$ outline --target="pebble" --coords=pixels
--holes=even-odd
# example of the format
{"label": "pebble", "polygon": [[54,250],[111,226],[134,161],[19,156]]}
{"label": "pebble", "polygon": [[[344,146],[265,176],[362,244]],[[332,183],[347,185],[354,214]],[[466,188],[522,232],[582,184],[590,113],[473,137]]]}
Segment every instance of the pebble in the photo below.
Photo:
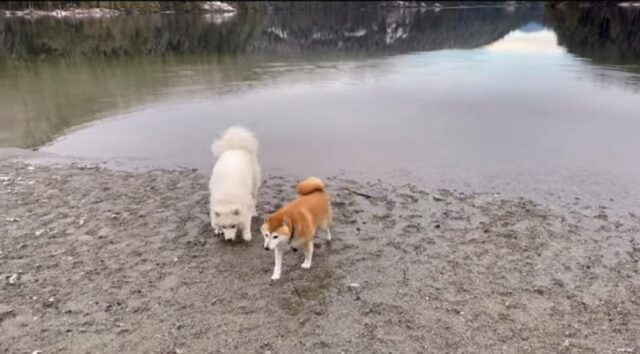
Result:
{"label": "pebble", "polygon": [[11,316],[14,312],[13,308],[3,304],[0,304],[0,323],[5,319]]}
{"label": "pebble", "polygon": [[54,305],[55,303],[55,299],[53,297],[49,297],[51,298],[47,299],[43,305],[46,307],[50,307]]}
{"label": "pebble", "polygon": [[20,274],[16,273],[14,274],[8,278],[8,284],[13,285],[15,285],[18,281],[19,275]]}
{"label": "pebble", "polygon": [[359,284],[357,283],[350,283],[352,284],[348,284],[349,289],[350,288],[355,288],[353,289],[359,288]]}
{"label": "pebble", "polygon": [[440,201],[444,201],[445,199],[445,198],[441,196],[436,194],[437,195],[433,195],[433,200],[438,202]]}
{"label": "pebble", "polygon": [[112,233],[112,230],[108,227],[104,227],[100,229],[97,234],[98,238],[102,238],[106,237]]}

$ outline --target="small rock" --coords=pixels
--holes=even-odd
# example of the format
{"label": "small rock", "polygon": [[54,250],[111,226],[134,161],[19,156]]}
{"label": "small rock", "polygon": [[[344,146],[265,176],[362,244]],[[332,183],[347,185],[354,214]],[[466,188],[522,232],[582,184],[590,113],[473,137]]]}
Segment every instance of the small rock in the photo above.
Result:
{"label": "small rock", "polygon": [[36,350],[31,353],[33,354],[42,354],[42,351],[38,350]]}
{"label": "small rock", "polygon": [[14,309],[6,305],[0,304],[0,323],[6,319],[14,315]]}
{"label": "small rock", "polygon": [[7,216],[6,221],[11,222],[18,222],[21,220],[18,218],[12,217],[8,217]]}
{"label": "small rock", "polygon": [[347,285],[349,286],[347,287],[354,289],[356,289],[360,287],[358,283],[352,283]]}
{"label": "small rock", "polygon": [[39,229],[41,230],[37,230],[35,233],[35,237],[36,235],[37,237],[42,235],[45,231],[45,229]]}
{"label": "small rock", "polygon": [[100,229],[97,234],[98,238],[104,238],[111,234],[112,230],[108,227],[104,227]]}
{"label": "small rock", "polygon": [[49,298],[44,302],[43,306],[47,307],[51,307],[52,306],[55,304],[55,298],[51,297]]}
{"label": "small rock", "polygon": [[438,202],[443,201],[446,199],[443,196],[435,194],[434,196],[433,194],[433,200]]}
{"label": "small rock", "polygon": [[17,273],[14,274],[8,278],[8,284],[10,285],[14,285],[18,282],[19,278],[19,274]]}
{"label": "small rock", "polygon": [[631,347],[633,348],[618,348],[617,351],[618,352],[630,353],[634,353],[635,352],[635,348]]}

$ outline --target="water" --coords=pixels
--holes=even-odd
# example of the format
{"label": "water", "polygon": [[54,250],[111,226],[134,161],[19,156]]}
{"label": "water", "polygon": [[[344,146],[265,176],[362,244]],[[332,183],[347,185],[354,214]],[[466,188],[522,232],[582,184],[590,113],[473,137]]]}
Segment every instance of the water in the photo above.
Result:
{"label": "water", "polygon": [[74,22],[57,20],[3,20],[4,46],[0,63],[0,145],[37,148],[50,153],[167,167],[193,167],[208,172],[213,161],[208,148],[214,135],[230,125],[243,124],[255,131],[262,143],[261,160],[265,173],[301,176],[338,174],[360,178],[388,178],[437,186],[531,195],[536,194],[590,197],[600,203],[626,201],[634,206],[640,193],[640,13],[625,9],[560,12],[528,7],[423,11],[327,11],[241,16],[229,20],[200,16],[158,15]]}

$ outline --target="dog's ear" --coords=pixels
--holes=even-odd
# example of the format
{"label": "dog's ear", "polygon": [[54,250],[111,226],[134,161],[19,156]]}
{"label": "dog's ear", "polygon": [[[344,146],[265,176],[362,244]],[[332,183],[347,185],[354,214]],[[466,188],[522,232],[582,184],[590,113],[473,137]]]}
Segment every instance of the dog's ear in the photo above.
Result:
{"label": "dog's ear", "polygon": [[234,216],[238,216],[240,213],[239,208],[238,210],[237,208],[233,210],[233,214]]}
{"label": "dog's ear", "polygon": [[284,216],[282,220],[282,225],[287,227],[290,231],[291,230],[291,226],[292,224],[291,220],[288,216]]}

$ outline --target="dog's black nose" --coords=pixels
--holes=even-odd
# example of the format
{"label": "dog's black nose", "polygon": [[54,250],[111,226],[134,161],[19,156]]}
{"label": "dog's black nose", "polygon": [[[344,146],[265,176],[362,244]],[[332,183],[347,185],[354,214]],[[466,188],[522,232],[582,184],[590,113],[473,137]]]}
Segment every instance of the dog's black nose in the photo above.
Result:
{"label": "dog's black nose", "polygon": [[264,251],[265,250],[269,251],[269,248],[268,247],[264,247]]}

